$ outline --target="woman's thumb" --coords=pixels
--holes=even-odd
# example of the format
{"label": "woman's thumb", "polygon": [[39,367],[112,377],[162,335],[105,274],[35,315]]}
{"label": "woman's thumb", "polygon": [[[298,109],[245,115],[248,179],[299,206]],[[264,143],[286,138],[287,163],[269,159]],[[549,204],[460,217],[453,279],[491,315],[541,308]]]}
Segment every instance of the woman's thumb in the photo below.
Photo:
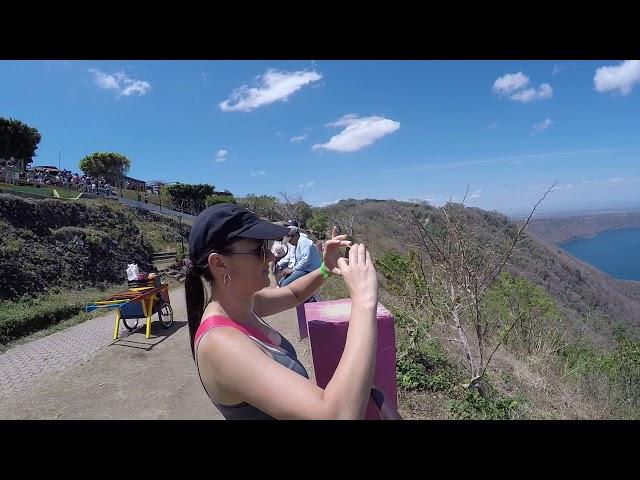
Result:
{"label": "woman's thumb", "polygon": [[337,261],[337,266],[342,270],[349,267],[348,260],[343,257],[339,257]]}

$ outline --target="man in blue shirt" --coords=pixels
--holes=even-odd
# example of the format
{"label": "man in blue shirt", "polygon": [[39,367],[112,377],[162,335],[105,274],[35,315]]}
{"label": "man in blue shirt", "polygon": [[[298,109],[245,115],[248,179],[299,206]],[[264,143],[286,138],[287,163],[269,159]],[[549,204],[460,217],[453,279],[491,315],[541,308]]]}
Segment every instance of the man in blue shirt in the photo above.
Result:
{"label": "man in blue shirt", "polygon": [[285,237],[290,245],[288,254],[278,262],[279,267],[287,264],[287,268],[283,271],[285,275],[281,280],[279,285],[284,286],[305,275],[319,268],[322,262],[320,255],[313,241],[310,239],[296,227],[290,227],[289,235]]}

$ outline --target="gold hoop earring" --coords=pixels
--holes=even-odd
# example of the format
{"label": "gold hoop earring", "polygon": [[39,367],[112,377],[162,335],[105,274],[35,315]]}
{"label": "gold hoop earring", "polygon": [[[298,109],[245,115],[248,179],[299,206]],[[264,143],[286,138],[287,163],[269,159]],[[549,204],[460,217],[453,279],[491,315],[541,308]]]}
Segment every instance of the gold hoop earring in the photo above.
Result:
{"label": "gold hoop earring", "polygon": [[223,282],[226,287],[229,287],[231,283],[231,279],[232,281],[230,274],[226,273],[225,273],[223,277]]}

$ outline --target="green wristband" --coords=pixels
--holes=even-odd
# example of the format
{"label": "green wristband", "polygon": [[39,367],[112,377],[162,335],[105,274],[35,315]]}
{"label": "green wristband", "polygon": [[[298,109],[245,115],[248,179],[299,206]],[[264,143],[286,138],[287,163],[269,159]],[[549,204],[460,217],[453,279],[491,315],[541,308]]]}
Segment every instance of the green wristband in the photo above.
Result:
{"label": "green wristband", "polygon": [[331,274],[331,272],[330,272],[326,269],[325,264],[326,263],[322,262],[320,268],[319,267],[322,276],[324,279],[328,278]]}

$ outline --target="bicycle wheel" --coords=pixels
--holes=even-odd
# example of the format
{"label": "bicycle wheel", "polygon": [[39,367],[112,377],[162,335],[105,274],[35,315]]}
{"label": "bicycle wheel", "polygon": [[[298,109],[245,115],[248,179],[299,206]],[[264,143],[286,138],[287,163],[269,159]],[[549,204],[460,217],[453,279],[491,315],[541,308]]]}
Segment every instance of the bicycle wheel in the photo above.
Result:
{"label": "bicycle wheel", "polygon": [[137,318],[130,318],[128,319],[122,319],[125,327],[130,331],[135,331],[138,327],[138,323],[139,319]]}
{"label": "bicycle wheel", "polygon": [[169,303],[163,302],[161,306],[158,311],[158,315],[159,319],[164,327],[165,328],[170,328],[173,323],[173,313],[171,305]]}

